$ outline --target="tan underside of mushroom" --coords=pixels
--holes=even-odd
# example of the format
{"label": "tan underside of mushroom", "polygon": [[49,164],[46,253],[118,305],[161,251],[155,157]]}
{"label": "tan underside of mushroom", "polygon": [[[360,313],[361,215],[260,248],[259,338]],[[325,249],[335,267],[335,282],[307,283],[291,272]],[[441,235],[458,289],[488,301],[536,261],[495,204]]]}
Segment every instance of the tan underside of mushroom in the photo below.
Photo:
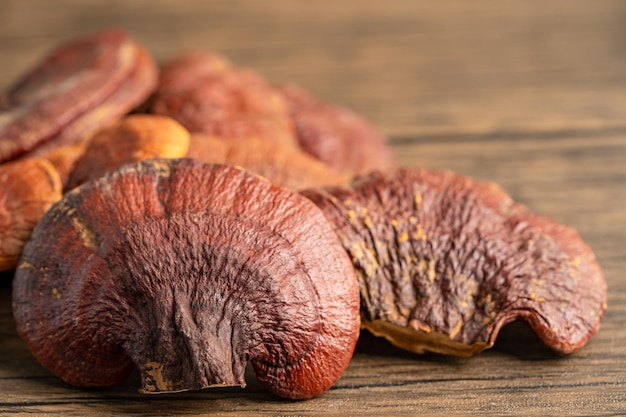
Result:
{"label": "tan underside of mushroom", "polygon": [[376,336],[384,337],[394,345],[398,347],[412,352],[421,354],[427,351],[448,355],[452,355],[462,357],[469,357],[485,349],[492,347],[494,343],[483,342],[479,341],[468,345],[451,339],[449,335],[438,332],[428,332],[414,329],[414,328],[402,326],[379,320],[372,321],[362,321],[361,327],[366,329]]}

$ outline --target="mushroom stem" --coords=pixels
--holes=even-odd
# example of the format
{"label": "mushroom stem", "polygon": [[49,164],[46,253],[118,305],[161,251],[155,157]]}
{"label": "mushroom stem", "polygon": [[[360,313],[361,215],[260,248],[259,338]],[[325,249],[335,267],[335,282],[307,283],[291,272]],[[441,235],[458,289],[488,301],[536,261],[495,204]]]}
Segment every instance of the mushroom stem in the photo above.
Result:
{"label": "mushroom stem", "polygon": [[227,320],[218,321],[214,327],[200,328],[185,298],[175,295],[171,315],[163,316],[168,323],[158,323],[156,327],[163,330],[152,337],[126,341],[125,348],[141,373],[142,386],[139,392],[152,394],[201,389],[218,386],[246,386],[245,377],[246,355],[236,351],[233,341],[239,339],[232,334],[239,329]]}

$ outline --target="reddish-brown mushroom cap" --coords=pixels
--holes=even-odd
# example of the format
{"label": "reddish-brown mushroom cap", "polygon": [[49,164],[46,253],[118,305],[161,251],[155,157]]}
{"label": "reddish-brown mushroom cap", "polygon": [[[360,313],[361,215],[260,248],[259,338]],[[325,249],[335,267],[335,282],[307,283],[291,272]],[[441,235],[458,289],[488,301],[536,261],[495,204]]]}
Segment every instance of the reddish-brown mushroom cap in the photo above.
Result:
{"label": "reddish-brown mushroom cap", "polygon": [[375,174],[357,179],[349,186],[307,191],[303,193],[321,207],[332,222],[356,269],[360,287],[362,326],[403,348],[420,353],[425,350],[467,357],[493,344],[501,327],[518,318],[525,320],[545,344],[559,353],[570,353],[582,347],[597,330],[606,307],[606,281],[593,253],[574,230],[533,213],[513,200],[499,187],[450,173],[417,169],[405,169],[389,175]]}
{"label": "reddish-brown mushroom cap", "polygon": [[51,205],[59,200],[62,194],[62,185],[59,175],[51,163],[44,159],[38,158],[30,158],[0,165],[0,271],[12,270],[16,267],[24,245],[31,235],[33,228]]}
{"label": "reddish-brown mushroom cap", "polygon": [[67,193],[42,219],[25,249],[14,279],[13,306],[18,331],[38,360],[69,383],[85,386],[101,386],[119,383],[136,364],[141,374],[143,392],[154,393],[228,385],[244,385],[244,367],[250,359],[259,378],[272,392],[291,399],[309,398],[324,392],[341,376],[351,357],[359,332],[358,293],[353,268],[333,230],[318,208],[302,196],[277,187],[249,173],[228,166],[203,164],[189,159],[175,160],[151,160],[131,165]]}
{"label": "reddish-brown mushroom cap", "polygon": [[193,158],[206,163],[217,163],[238,166],[266,178],[276,185],[296,190],[329,185],[335,185],[347,182],[348,178],[320,161],[297,149],[283,147],[258,139],[250,139],[243,141],[231,141],[199,134],[193,134],[191,139],[187,157]]}
{"label": "reddish-brown mushroom cap", "polygon": [[37,155],[44,155],[52,150],[64,145],[88,141],[95,132],[102,128],[115,123],[118,119],[132,111],[142,104],[155,89],[157,81],[157,68],[150,54],[143,48],[135,43],[136,50],[135,67],[118,88],[110,95],[90,110],[85,112],[62,129],[60,133],[52,140],[45,143],[33,152]]}
{"label": "reddish-brown mushroom cap", "polygon": [[224,57],[218,54],[197,51],[187,53],[177,57],[167,63],[160,75],[158,85],[158,94],[174,94],[178,92],[193,89],[197,82],[203,78],[223,74],[232,70],[232,63]]}
{"label": "reddish-brown mushroom cap", "polygon": [[292,124],[283,97],[254,71],[231,67],[225,60],[221,60],[216,55],[195,53],[190,56],[184,55],[172,61],[163,67],[159,85],[151,106],[151,112],[171,117],[178,121],[192,133],[200,133],[232,140],[244,140],[250,138],[258,138],[282,146],[297,147]]}
{"label": "reddish-brown mushroom cap", "polygon": [[189,132],[171,118],[163,116],[138,114],[129,116],[111,126],[96,133],[89,143],[82,157],[76,162],[66,188],[71,189],[88,181],[99,178],[105,174],[125,164],[158,158],[169,159],[185,157],[189,148]]}
{"label": "reddish-brown mushroom cap", "polygon": [[83,140],[93,131],[110,123],[145,100],[156,85],[156,66],[147,52],[121,30],[107,30],[62,45],[55,50],[11,88],[4,96],[0,126],[0,163],[37,150],[39,156],[57,147]]}
{"label": "reddish-brown mushroom cap", "polygon": [[301,149],[342,173],[352,176],[358,174],[364,174],[374,170],[390,170],[394,165],[392,152],[384,137],[379,133],[365,120],[352,111],[343,107],[322,102],[296,86],[282,86],[280,90],[287,103],[292,120],[294,124],[297,140]]}

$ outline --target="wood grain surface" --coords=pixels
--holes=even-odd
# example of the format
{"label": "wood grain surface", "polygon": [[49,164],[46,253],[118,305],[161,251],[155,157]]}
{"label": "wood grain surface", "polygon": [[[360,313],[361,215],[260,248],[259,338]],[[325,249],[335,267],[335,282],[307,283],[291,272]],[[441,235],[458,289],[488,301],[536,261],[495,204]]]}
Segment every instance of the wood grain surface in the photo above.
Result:
{"label": "wood grain surface", "polygon": [[273,81],[294,81],[323,98],[352,108],[373,122],[390,140],[400,165],[447,169],[498,183],[533,210],[575,227],[595,251],[609,283],[609,307],[599,332],[579,353],[559,358],[542,346],[524,324],[507,326],[494,348],[468,359],[406,353],[364,332],[347,372],[328,393],[307,402],[288,402],[272,396],[249,374],[247,389],[222,389],[157,396],[138,395],[137,374],[120,386],[102,390],[78,389],[65,384],[36,362],[16,333],[11,313],[10,276],[5,273],[0,291],[0,413],[10,415],[116,416],[121,415],[309,416],[458,415],[626,415],[626,145],[626,2],[615,0],[506,1],[400,1],[370,2],[317,0],[312,2],[281,1],[121,0],[78,1],[0,0],[0,88],[5,88],[55,44],[70,37],[113,25],[126,28],[161,61],[189,49],[221,51],[238,64],[255,68]]}

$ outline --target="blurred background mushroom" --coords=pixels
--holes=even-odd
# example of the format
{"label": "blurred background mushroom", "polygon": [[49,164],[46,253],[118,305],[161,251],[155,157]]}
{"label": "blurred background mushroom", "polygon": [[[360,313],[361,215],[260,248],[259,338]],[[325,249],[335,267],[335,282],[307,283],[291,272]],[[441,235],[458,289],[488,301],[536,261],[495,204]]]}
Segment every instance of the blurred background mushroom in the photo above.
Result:
{"label": "blurred background mushroom", "polygon": [[42,158],[27,158],[0,165],[0,271],[12,270],[16,267],[24,245],[29,238],[33,229],[40,219],[51,206],[61,198],[62,192],[62,183],[59,174],[50,162]]}

